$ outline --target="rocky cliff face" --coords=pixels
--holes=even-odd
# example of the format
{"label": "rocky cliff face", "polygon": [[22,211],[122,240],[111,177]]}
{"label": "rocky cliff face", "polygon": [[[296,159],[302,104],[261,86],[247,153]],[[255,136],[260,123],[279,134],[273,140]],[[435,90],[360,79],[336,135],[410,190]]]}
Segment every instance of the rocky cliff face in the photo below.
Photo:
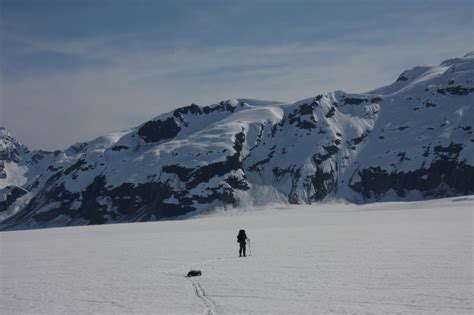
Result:
{"label": "rocky cliff face", "polygon": [[[310,203],[332,198],[341,198],[354,202],[368,202],[380,200],[407,200],[474,194],[474,138],[472,134],[474,93],[474,55],[464,57],[446,61],[438,66],[419,67],[403,72],[394,84],[363,94],[349,94],[341,91],[323,94],[291,104],[247,99],[231,100],[208,106],[190,105],[159,116],[133,129],[72,146],[64,151],[26,153],[15,161],[24,171],[25,182],[18,186],[29,198],[18,211],[0,224],[3,229],[157,220],[174,217],[184,217],[217,207],[246,206],[271,202]],[[9,206],[0,203],[1,211]]]}
{"label": "rocky cliff face", "polygon": [[27,147],[20,143],[4,128],[0,127],[0,221],[12,215],[14,213],[6,211],[14,204],[14,202],[28,192],[20,186],[26,183],[27,179],[23,176],[25,169],[19,166],[20,161],[29,153]]}

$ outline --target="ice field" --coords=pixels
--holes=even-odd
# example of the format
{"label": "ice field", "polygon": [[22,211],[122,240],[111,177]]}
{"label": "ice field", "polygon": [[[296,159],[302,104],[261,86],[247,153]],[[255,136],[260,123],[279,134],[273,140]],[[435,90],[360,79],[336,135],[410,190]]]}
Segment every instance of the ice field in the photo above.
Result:
{"label": "ice field", "polygon": [[[453,314],[473,312],[473,221],[474,196],[418,202],[382,203],[365,205],[339,204],[296,206],[276,206],[265,209],[229,210],[189,220],[44,229],[26,231],[0,232],[0,314],[31,313],[164,313],[224,314],[229,313],[380,313],[388,312]],[[251,257],[239,258],[236,236],[239,229],[245,229],[251,241]],[[202,277],[184,278],[189,269],[202,270]]]}

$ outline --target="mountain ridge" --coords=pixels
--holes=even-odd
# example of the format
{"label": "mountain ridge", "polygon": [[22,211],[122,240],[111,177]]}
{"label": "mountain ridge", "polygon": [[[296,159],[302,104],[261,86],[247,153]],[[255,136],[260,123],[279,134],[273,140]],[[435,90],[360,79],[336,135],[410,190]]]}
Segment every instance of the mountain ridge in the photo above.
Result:
{"label": "mountain ridge", "polygon": [[[17,186],[27,192],[0,207],[0,213],[11,212],[0,225],[0,229],[11,229],[156,220],[193,215],[217,207],[247,206],[272,202],[305,203],[319,202],[328,198],[339,198],[358,203],[388,200],[412,200],[474,194],[474,137],[472,133],[474,90],[474,53],[445,61],[438,66],[423,66],[404,71],[393,84],[360,94],[340,91],[325,93],[293,103],[247,99],[229,100],[206,106],[192,104],[158,116],[131,129],[70,146],[66,150],[53,152],[37,151],[29,152],[13,163],[24,169],[25,183]],[[23,206],[11,211],[12,204],[23,197]]]}

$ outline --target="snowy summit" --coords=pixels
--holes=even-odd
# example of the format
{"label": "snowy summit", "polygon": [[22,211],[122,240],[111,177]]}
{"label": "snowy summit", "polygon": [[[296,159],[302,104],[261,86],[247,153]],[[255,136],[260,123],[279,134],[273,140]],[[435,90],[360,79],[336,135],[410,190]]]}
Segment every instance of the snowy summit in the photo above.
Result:
{"label": "snowy summit", "polygon": [[325,93],[293,103],[241,99],[224,101],[207,106],[189,105],[159,116],[127,131],[100,137],[89,142],[76,144],[61,152],[30,151],[16,142],[3,128],[0,134],[0,216],[2,229],[23,229],[43,227],[147,221],[187,217],[218,208],[261,206],[271,203],[307,204],[335,199],[357,203],[400,200],[417,200],[474,194],[474,137],[473,133],[474,111],[474,54],[470,53],[463,57],[447,60],[436,66],[423,66],[404,71],[393,84],[362,94],[353,94],[340,91]]}

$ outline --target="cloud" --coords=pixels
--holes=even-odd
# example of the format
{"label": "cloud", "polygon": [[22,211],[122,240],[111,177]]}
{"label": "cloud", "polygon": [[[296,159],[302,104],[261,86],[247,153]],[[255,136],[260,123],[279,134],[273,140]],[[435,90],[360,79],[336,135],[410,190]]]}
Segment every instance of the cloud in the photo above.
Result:
{"label": "cloud", "polygon": [[[352,92],[364,92],[392,82],[403,70],[420,64],[439,63],[445,59],[462,55],[471,49],[472,31],[447,22],[425,28],[422,24],[439,18],[440,14],[429,13],[411,14],[420,18],[397,28],[377,28],[373,20],[361,20],[350,25],[358,31],[346,35],[267,42],[229,41],[213,44],[189,38],[170,38],[165,41],[152,41],[153,34],[130,33],[55,39],[34,36],[3,30],[1,36],[3,45],[0,124],[12,130],[19,139],[34,148],[56,149],[65,147],[76,141],[84,141],[107,133],[130,128],[159,114],[190,103],[207,104],[230,98],[245,97],[294,101],[325,92],[340,89]],[[408,20],[406,13],[396,12],[386,18],[394,23]],[[44,55],[54,56],[55,62],[45,63]],[[206,12],[197,14],[203,20],[210,18]],[[64,56],[63,62],[58,62],[57,56]]]}

